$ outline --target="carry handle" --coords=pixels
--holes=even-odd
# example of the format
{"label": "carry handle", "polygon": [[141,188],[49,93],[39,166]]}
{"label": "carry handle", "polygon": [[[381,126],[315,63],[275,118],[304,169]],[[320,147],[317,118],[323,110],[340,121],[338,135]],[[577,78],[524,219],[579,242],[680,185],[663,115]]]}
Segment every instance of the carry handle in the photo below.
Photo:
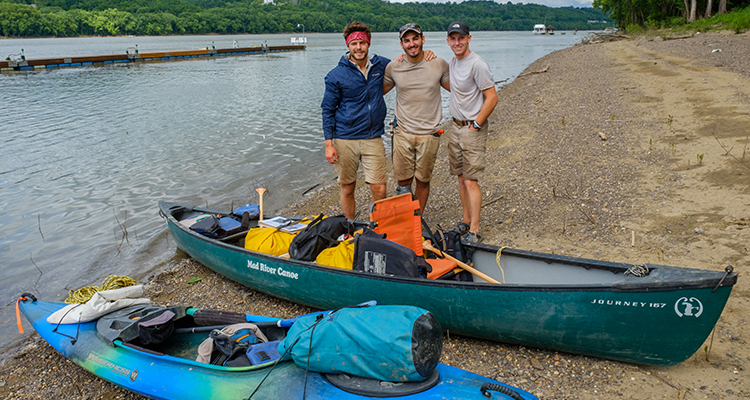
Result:
{"label": "carry handle", "polygon": [[482,384],[480,389],[483,395],[488,398],[491,398],[491,393],[489,393],[489,390],[497,391],[506,395],[510,397],[515,400],[523,400],[523,398],[515,391],[507,387],[492,383],[486,382]]}

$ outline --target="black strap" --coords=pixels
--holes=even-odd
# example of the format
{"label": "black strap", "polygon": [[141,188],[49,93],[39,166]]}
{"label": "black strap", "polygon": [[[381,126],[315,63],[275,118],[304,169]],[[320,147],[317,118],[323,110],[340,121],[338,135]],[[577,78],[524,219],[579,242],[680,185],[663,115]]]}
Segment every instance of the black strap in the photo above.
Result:
{"label": "black strap", "polygon": [[432,245],[437,245],[438,243],[437,239],[434,234],[433,232],[427,223],[424,219],[425,218],[420,218],[422,226],[425,228],[428,234],[428,239],[434,244]]}

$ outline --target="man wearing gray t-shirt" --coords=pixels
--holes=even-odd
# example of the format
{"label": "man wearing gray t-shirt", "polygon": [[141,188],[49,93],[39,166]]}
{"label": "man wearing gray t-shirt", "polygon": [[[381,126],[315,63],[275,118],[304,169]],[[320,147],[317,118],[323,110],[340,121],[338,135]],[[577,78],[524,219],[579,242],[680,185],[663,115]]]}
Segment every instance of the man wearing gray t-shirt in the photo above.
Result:
{"label": "man wearing gray t-shirt", "polygon": [[488,119],[498,101],[492,74],[488,65],[483,59],[469,49],[471,37],[468,25],[464,22],[459,21],[449,24],[447,42],[456,56],[449,61],[451,96],[449,107],[452,118],[452,126],[449,143],[449,155],[450,173],[457,176],[463,212],[463,218],[454,229],[461,234],[463,239],[472,242],[482,242],[482,237],[479,231],[479,224],[482,199],[482,194],[478,181],[482,178],[485,166],[486,139],[488,132]]}
{"label": "man wearing gray t-shirt", "polygon": [[424,37],[421,29],[418,24],[410,23],[400,27],[399,35],[401,46],[406,56],[403,62],[393,61],[387,65],[383,81],[385,94],[395,87],[397,91],[395,112],[396,122],[393,134],[393,165],[394,177],[398,183],[397,194],[408,193],[416,177],[415,194],[420,203],[421,214],[423,214],[429,195],[432,174],[440,141],[439,134],[442,117],[441,87],[450,90],[448,63],[440,58],[429,59],[423,49]]}

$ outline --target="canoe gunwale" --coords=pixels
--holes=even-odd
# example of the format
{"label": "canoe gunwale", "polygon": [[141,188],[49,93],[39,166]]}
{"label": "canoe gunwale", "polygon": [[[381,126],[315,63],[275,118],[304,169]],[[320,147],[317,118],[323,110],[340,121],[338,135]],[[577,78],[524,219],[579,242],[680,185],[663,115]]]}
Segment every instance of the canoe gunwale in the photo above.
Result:
{"label": "canoe gunwale", "polygon": [[[338,274],[367,279],[453,288],[484,290],[550,292],[597,292],[604,291],[617,293],[638,292],[658,292],[710,288],[730,287],[736,284],[738,276],[737,272],[725,273],[717,271],[699,270],[652,264],[647,264],[654,274],[672,270],[690,270],[695,275],[700,275],[688,281],[653,280],[641,281],[633,276],[633,281],[617,281],[613,283],[591,284],[543,284],[515,283],[497,284],[485,282],[438,280],[366,273],[361,271],[327,267],[311,262],[280,257],[250,250],[209,237],[193,231],[180,224],[173,214],[179,211],[193,211],[193,207],[181,204],[159,201],[160,213],[170,224],[184,233],[212,245],[230,251],[244,254],[272,262],[279,262],[322,272]],[[603,261],[508,248],[503,248],[501,254],[532,260],[545,262],[549,264],[556,263],[585,268],[609,271],[616,275],[623,273],[634,264]],[[484,244],[463,243],[475,250],[496,253],[501,247]],[[189,254],[189,249],[181,249]]]}

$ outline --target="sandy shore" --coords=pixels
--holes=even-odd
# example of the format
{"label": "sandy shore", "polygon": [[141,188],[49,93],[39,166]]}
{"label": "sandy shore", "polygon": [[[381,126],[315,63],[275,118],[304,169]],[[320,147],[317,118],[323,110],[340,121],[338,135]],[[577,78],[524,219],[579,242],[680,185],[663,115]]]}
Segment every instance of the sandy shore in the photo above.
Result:
{"label": "sandy shore", "polygon": [[[442,361],[523,388],[544,399],[737,399],[750,397],[748,329],[747,320],[750,293],[744,272],[750,260],[750,79],[750,34],[725,33],[700,34],[684,40],[639,39],[577,46],[552,53],[531,65],[525,74],[500,90],[500,101],[491,121],[487,178],[481,183],[484,195],[482,230],[486,242],[545,252],[633,263],[655,263],[718,270],[732,264],[741,276],[706,348],[678,366],[663,368],[636,365],[460,337],[446,337]],[[33,338],[0,366],[0,398],[134,399],[142,398],[94,377],[60,356],[39,338]],[[227,309],[286,317],[309,310],[244,288],[187,259],[150,278],[147,292],[155,302]],[[461,216],[455,179],[447,175],[447,158],[443,155],[438,163],[425,219],[433,226],[451,227]],[[284,212],[338,214],[337,188],[332,185],[313,192]],[[366,213],[367,192],[357,192],[358,206]],[[204,279],[190,286],[187,281],[195,275]]]}

